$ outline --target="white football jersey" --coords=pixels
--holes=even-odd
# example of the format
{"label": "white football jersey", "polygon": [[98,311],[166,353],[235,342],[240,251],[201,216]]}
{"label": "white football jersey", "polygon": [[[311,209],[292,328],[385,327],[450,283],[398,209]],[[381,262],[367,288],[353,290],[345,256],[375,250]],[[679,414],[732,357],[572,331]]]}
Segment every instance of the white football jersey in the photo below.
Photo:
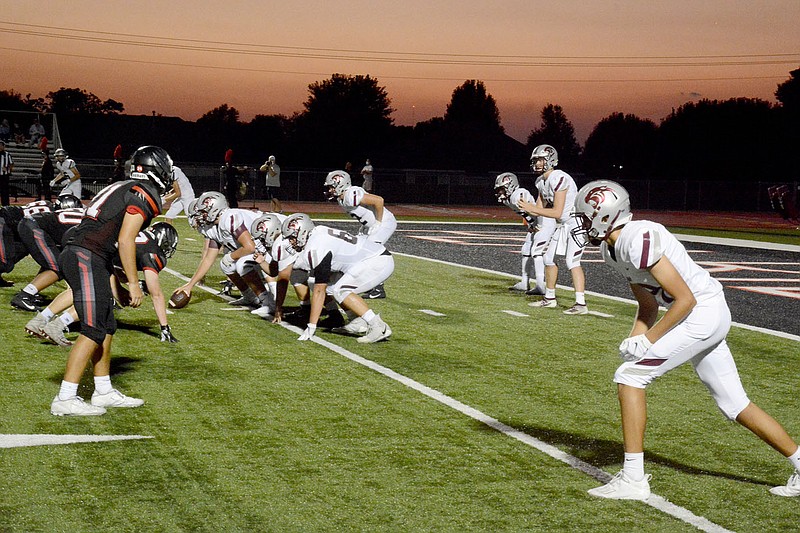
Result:
{"label": "white football jersey", "polygon": [[537,221],[538,217],[529,214],[519,208],[517,203],[521,200],[535,204],[536,200],[533,196],[527,189],[519,187],[502,203],[519,215],[523,217],[531,228],[537,225]]}
{"label": "white football jersey", "polygon": [[[362,200],[367,192],[362,187],[354,186],[350,186],[345,190],[343,195],[337,200],[341,208],[350,216],[359,222],[362,226],[360,233],[369,233],[369,230],[376,225],[377,219],[374,210],[370,207],[360,205]],[[383,212],[383,222],[385,223],[396,218],[385,206]]]}
{"label": "white football jersey", "polygon": [[721,284],[692,260],[685,248],[663,225],[648,221],[631,221],[623,227],[612,249],[606,242],[601,243],[600,250],[606,263],[625,277],[630,283],[642,285],[655,295],[660,304],[669,307],[673,301],[672,296],[665,292],[647,269],[666,256],[679,273],[698,301],[718,295],[723,289]]}
{"label": "white football jersey", "polygon": [[324,226],[316,226],[310,235],[302,254],[307,261],[311,270],[315,269],[327,255],[331,253],[331,271],[346,273],[349,269],[370,258],[383,254],[387,250],[384,246],[364,238],[358,238],[344,231]]}
{"label": "white football jersey", "polygon": [[310,268],[304,254],[301,254],[294,249],[289,242],[281,236],[276,239],[271,250],[271,256],[278,264],[279,271],[283,270],[290,265],[299,270],[310,270]]}
{"label": "white football jersey", "polygon": [[173,166],[173,172],[172,172],[174,180],[178,185],[181,192],[181,198],[186,199],[190,201],[195,198],[195,193],[189,180],[185,173],[178,166]]}
{"label": "white football jersey", "polygon": [[220,243],[234,250],[242,247],[237,238],[246,231],[249,232],[253,222],[265,213],[258,211],[253,211],[244,209],[228,208],[222,212],[217,223],[219,230],[219,235],[222,240]]}
{"label": "white football jersey", "polygon": [[568,221],[574,211],[574,206],[577,195],[577,187],[572,177],[564,171],[554,169],[546,179],[540,177],[536,183],[537,189],[540,191],[544,207],[553,207],[555,192],[566,191],[566,196],[563,213],[556,220],[561,223]]}
{"label": "white football jersey", "polygon": [[74,178],[75,174],[76,165],[73,159],[67,158],[63,162],[55,161],[54,164],[57,173],[63,173],[70,178]]}

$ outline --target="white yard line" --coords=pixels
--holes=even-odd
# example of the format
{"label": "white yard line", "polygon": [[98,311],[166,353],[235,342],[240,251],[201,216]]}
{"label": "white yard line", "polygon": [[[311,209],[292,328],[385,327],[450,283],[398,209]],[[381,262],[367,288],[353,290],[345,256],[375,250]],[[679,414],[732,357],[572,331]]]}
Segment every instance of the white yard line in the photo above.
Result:
{"label": "white yard line", "polygon": [[[496,430],[578,470],[587,474],[602,483],[607,483],[613,478],[610,474],[555,447],[528,434],[509,426],[490,416],[453,398],[386,367],[356,354],[342,347],[314,335],[311,341],[332,351],[354,362],[381,374]],[[696,515],[686,508],[673,504],[662,497],[652,493],[644,503],[662,512],[686,523],[702,531],[717,533],[726,533],[730,531],[701,516]],[[303,333],[302,329],[282,321],[281,326],[299,335]],[[169,268],[163,269],[186,282],[189,278]],[[224,298],[218,291],[197,285],[202,289]],[[447,263],[456,266],[471,268],[451,263]],[[499,273],[482,269],[476,269],[488,272]],[[446,263],[441,261],[430,260],[435,262]],[[412,257],[406,254],[396,254]],[[425,312],[430,310],[420,310]]]}

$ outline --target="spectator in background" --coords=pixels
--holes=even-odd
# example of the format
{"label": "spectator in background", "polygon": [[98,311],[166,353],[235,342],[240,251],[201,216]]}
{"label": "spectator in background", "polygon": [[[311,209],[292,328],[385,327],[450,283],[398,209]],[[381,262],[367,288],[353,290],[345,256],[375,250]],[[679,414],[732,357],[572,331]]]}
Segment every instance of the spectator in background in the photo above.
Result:
{"label": "spectator in background", "polygon": [[113,154],[114,162],[114,166],[112,170],[112,174],[109,180],[109,183],[119,182],[125,180],[125,176],[124,163],[122,159],[122,145],[118,144],[115,149]]}
{"label": "spectator in background", "polygon": [[3,119],[0,123],[0,140],[5,142],[9,142],[11,134],[11,128],[8,119]]}
{"label": "spectator in background", "polygon": [[373,189],[373,168],[371,164],[369,159],[367,159],[364,166],[361,171],[361,174],[363,178],[363,183],[362,188],[369,193],[372,193]]}
{"label": "spectator in background", "polygon": [[51,201],[52,199],[52,190],[50,184],[53,180],[55,175],[54,165],[49,155],[47,138],[43,137],[40,143],[39,148],[42,154],[43,158],[40,174],[40,183],[41,199]]}
{"label": "spectator in background", "polygon": [[14,122],[11,130],[11,134],[16,145],[19,146],[25,144],[25,137],[23,132],[21,128],[17,122]]}
{"label": "spectator in background", "polygon": [[349,161],[347,161],[344,168],[345,172],[352,176],[352,163]]}
{"label": "spectator in background", "polygon": [[29,142],[32,147],[38,145],[41,139],[45,137],[45,130],[44,126],[40,123],[38,118],[35,118],[29,129]]}
{"label": "spectator in background", "polygon": [[270,201],[270,212],[281,213],[282,209],[278,196],[278,192],[280,189],[280,168],[274,155],[270,155],[266,162],[260,167],[260,171],[266,174],[266,186],[267,196]]}
{"label": "spectator in background", "polygon": [[6,152],[5,147],[5,142],[0,139],[0,205],[5,206],[9,205],[10,185],[10,180],[14,165],[13,159],[10,153]]}
{"label": "spectator in background", "polygon": [[57,172],[56,176],[50,184],[53,187],[59,184],[64,185],[58,196],[70,194],[80,199],[82,198],[82,191],[81,176],[73,160],[69,158],[67,153],[63,148],[59,148],[54,153],[56,159],[55,168]]}
{"label": "spectator in background", "polygon": [[224,192],[229,208],[238,208],[238,199],[237,194],[239,190],[240,182],[243,174],[243,170],[233,165],[233,149],[228,149],[225,154],[225,163],[222,169],[224,180]]}

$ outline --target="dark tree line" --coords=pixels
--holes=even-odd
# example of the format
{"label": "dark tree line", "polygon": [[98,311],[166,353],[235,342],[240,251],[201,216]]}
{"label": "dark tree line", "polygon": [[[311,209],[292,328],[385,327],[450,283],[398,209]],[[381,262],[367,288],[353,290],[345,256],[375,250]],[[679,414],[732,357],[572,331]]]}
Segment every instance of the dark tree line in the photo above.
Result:
{"label": "dark tree line", "polygon": [[798,179],[800,172],[800,68],[776,89],[777,104],[746,97],[724,100],[703,100],[680,106],[658,123],[616,111],[598,122],[582,149],[576,140],[574,129],[560,105],[548,104],[541,111],[540,124],[532,129],[525,145],[504,134],[496,102],[480,80],[468,80],[454,90],[444,115],[410,126],[394,126],[390,97],[375,77],[334,74],[331,78],[309,85],[303,111],[290,115],[258,115],[249,122],[242,122],[236,109],[223,103],[193,123],[172,117],[123,115],[123,103],[102,99],[83,90],[62,88],[36,99],[12,91],[0,91],[0,109],[57,112],[63,141],[75,157],[101,159],[110,157],[117,143],[131,150],[143,142],[163,145],[180,161],[220,162],[227,148],[232,148],[237,162],[259,162],[272,153],[280,157],[282,166],[300,168],[336,168],[351,160],[357,166],[367,158],[385,168],[422,168],[462,170],[478,174],[494,171],[525,171],[531,148],[545,142],[558,148],[562,168],[595,177],[753,180],[786,181]]}

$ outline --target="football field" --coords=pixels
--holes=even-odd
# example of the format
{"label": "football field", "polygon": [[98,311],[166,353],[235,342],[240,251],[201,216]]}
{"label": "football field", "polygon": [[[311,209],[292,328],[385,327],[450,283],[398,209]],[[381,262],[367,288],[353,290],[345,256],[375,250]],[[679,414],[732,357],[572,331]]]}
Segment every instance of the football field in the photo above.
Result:
{"label": "football field", "polygon": [[[395,253],[396,271],[386,284],[388,299],[368,302],[395,331],[390,340],[370,346],[321,330],[316,342],[297,342],[298,327],[274,325],[233,307],[215,293],[223,274],[214,266],[206,280],[209,291],[195,290],[190,305],[168,316],[178,345],[159,343],[157,321],[148,298],[142,308],[120,310],[112,354],[112,380],[120,390],[147,401],[142,408],[113,410],[98,418],[59,418],[48,411],[62,377],[67,350],[25,335],[23,325],[34,315],[11,309],[8,302],[36,273],[30,257],[5,276],[17,285],[0,291],[2,349],[0,384],[0,531],[671,531],[793,531],[800,525],[800,500],[773,496],[767,488],[785,483],[791,471],[788,462],[740,426],[725,420],[689,366],[678,368],[647,389],[650,407],[645,459],[654,495],[647,503],[598,500],[585,494],[620,469],[622,453],[619,411],[612,376],[618,364],[617,345],[629,332],[634,306],[619,299],[588,296],[593,315],[570,316],[529,307],[526,297],[509,293],[508,275]],[[800,342],[762,332],[734,328],[728,339],[750,398],[782,422],[795,438],[800,438],[800,401],[797,397]],[[199,236],[180,219],[181,244],[160,278],[167,295],[193,273],[203,249]],[[78,393],[88,398],[94,388],[88,371]]]}

